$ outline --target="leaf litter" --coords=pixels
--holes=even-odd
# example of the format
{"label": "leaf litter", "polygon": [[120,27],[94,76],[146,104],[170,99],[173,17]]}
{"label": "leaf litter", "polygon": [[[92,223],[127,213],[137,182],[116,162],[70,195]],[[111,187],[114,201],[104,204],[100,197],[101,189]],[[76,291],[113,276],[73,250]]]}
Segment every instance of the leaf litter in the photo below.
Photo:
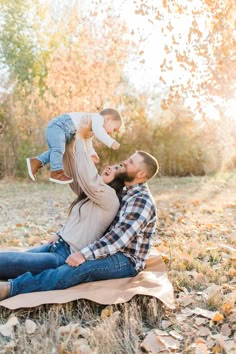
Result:
{"label": "leaf litter", "polygon": [[[235,311],[236,247],[236,215],[235,211],[236,179],[233,175],[223,183],[218,183],[223,177],[214,177],[192,178],[191,183],[186,183],[185,179],[169,178],[152,181],[150,187],[157,201],[159,221],[155,246],[162,256],[167,268],[168,273],[174,287],[176,299],[176,311],[164,310],[164,315],[159,328],[153,328],[147,331],[140,337],[139,350],[146,353],[226,353],[233,354],[236,350],[236,315]],[[58,228],[66,221],[67,209],[74,197],[68,188],[45,183],[39,184],[21,183],[17,182],[11,183],[3,182],[0,186],[1,203],[0,214],[0,246],[16,246],[25,247],[43,244],[53,237]],[[76,341],[74,350],[87,352],[91,351],[88,339],[88,329],[81,330],[80,325],[70,325],[59,328],[59,332],[61,336],[68,331],[78,332],[86,341]],[[7,345],[10,349],[14,343],[13,327],[18,325],[16,321],[11,327],[7,321],[0,328],[0,333],[8,333],[10,340]],[[113,320],[113,310],[111,306],[104,309],[101,313],[101,321]],[[25,324],[27,333],[34,333],[38,325],[29,318]],[[114,322],[120,320],[118,313]]]}

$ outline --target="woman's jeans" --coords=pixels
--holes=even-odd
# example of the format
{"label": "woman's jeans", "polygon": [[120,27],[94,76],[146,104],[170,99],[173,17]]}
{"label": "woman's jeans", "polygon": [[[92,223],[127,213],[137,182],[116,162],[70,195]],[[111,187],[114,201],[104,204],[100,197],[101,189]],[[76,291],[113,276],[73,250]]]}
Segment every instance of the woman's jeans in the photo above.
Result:
{"label": "woman's jeans", "polygon": [[51,171],[63,170],[63,155],[65,151],[65,145],[70,142],[76,133],[76,129],[74,124],[71,118],[68,114],[64,114],[58,117],[57,117],[50,121],[46,130],[46,138],[49,149],[40,155],[35,158],[41,161],[43,165],[50,163],[50,167]]}
{"label": "woman's jeans", "polygon": [[103,258],[85,261],[84,263],[77,267],[72,267],[66,264],[60,266],[55,269],[49,269],[42,272],[40,274],[34,275],[32,273],[28,272],[17,278],[10,281],[10,296],[14,296],[18,294],[40,291],[63,289],[74,286],[78,284],[95,281],[102,280],[122,278],[135,276],[137,272],[134,265],[131,260],[119,251],[118,253]]}
{"label": "woman's jeans", "polygon": [[46,269],[59,267],[60,265],[64,264],[67,257],[71,254],[69,245],[60,238],[56,243],[52,244],[48,244],[35,248],[31,249],[26,252],[0,252],[0,279],[4,279],[15,278],[27,272],[34,274],[38,274]]}

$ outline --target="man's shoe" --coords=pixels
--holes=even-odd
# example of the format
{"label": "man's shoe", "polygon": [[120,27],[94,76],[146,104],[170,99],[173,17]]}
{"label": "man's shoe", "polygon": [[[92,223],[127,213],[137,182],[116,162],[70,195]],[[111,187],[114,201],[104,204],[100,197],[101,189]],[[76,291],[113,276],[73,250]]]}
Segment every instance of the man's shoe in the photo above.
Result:
{"label": "man's shoe", "polygon": [[52,171],[49,179],[52,183],[53,182],[61,184],[68,184],[73,182],[73,179],[65,174],[63,170],[59,170],[57,171]]}
{"label": "man's shoe", "polygon": [[27,165],[28,173],[30,177],[34,182],[35,180],[35,176],[38,171],[42,166],[43,168],[43,165],[41,161],[36,158],[28,158],[26,159]]}
{"label": "man's shoe", "polygon": [[9,297],[10,293],[10,283],[8,282],[0,282],[0,301],[1,301]]}

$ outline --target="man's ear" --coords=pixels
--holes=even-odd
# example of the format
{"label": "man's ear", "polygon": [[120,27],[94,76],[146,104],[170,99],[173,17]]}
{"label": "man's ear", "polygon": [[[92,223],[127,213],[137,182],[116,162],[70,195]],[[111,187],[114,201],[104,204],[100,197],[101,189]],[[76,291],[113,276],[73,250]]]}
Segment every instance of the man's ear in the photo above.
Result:
{"label": "man's ear", "polygon": [[146,171],[142,170],[141,170],[137,172],[137,176],[135,177],[138,177],[140,179],[146,179]]}

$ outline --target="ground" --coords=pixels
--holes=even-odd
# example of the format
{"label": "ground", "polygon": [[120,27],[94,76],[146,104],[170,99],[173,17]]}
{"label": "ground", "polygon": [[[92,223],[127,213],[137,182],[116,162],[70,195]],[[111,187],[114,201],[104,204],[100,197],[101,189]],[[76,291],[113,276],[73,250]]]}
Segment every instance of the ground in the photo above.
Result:
{"label": "ground", "polygon": [[[176,178],[155,178],[149,185],[157,203],[159,218],[155,246],[161,253],[166,265],[169,277],[174,287],[176,302],[176,310],[166,309],[159,301],[146,297],[136,297],[127,304],[108,307],[100,306],[87,301],[78,301],[63,305],[46,305],[30,310],[11,311],[0,308],[0,353],[92,353],[104,354],[137,353],[232,353],[236,351],[236,315],[235,308],[236,258],[236,175],[234,171],[211,176]],[[61,186],[40,180],[37,182],[5,180],[0,182],[0,246],[22,246],[37,245],[48,240],[66,219],[67,208],[73,199],[73,194],[67,186]],[[42,344],[42,336],[46,338]]]}

